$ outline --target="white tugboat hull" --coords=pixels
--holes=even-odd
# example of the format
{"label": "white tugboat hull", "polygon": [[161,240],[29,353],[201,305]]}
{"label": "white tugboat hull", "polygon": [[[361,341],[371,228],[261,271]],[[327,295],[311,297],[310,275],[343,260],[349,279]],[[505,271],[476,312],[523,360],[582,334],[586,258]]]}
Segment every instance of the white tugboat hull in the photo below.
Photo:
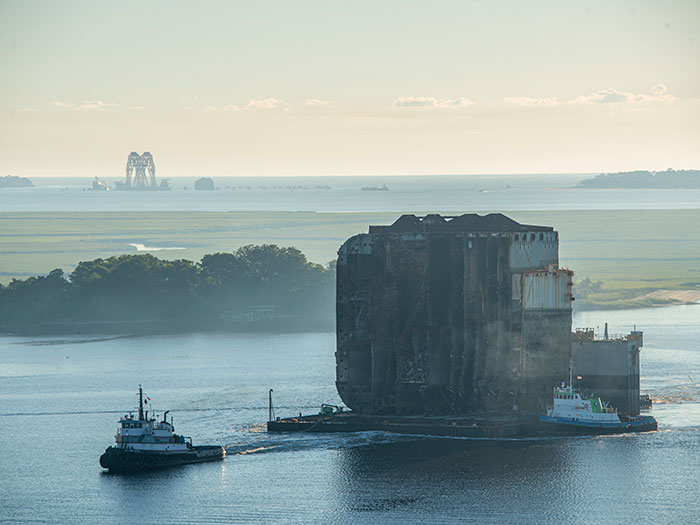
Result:
{"label": "white tugboat hull", "polygon": [[642,416],[626,421],[598,421],[576,420],[568,418],[545,416],[546,415],[539,416],[540,425],[550,433],[571,434],[610,434],[653,431],[657,430],[657,422],[653,417],[647,416]]}

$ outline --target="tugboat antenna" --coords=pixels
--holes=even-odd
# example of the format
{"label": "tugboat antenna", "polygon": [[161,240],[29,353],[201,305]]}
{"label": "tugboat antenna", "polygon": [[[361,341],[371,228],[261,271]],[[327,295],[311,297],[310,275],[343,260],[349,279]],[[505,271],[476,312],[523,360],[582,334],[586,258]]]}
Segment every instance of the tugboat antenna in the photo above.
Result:
{"label": "tugboat antenna", "polygon": [[143,386],[139,385],[139,412],[138,417],[139,415],[139,420],[143,420],[144,418],[143,405],[143,398],[142,387]]}
{"label": "tugboat antenna", "polygon": [[269,412],[268,417],[268,421],[272,422],[273,420],[274,422],[275,414],[274,409],[272,401],[272,395],[273,389],[269,389],[269,403],[268,410]]}

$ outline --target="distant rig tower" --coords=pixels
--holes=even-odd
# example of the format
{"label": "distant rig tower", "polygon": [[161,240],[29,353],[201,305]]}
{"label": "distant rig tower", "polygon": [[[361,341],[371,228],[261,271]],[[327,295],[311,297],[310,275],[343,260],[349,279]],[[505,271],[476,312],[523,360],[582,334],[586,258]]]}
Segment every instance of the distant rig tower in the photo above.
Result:
{"label": "distant rig tower", "polygon": [[126,178],[125,185],[127,189],[141,189],[156,188],[156,173],[154,161],[152,156],[149,152],[145,152],[141,155],[135,152],[131,152],[128,157],[126,165]]}

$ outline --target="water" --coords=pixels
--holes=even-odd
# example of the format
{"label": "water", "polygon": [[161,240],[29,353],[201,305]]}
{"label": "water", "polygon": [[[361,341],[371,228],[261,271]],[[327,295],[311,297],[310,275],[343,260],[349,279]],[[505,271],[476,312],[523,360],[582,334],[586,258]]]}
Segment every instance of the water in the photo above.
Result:
{"label": "water", "polygon": [[[314,411],[321,402],[339,403],[334,386],[334,333],[255,335],[215,333],[170,336],[130,337],[0,338],[0,523],[225,523],[253,521],[271,523],[322,522],[360,523],[471,522],[510,523],[695,523],[700,509],[697,490],[700,467],[700,306],[679,306],[670,308],[577,313],[574,326],[602,326],[608,320],[612,333],[628,331],[635,325],[646,333],[642,357],[642,389],[653,395],[660,431],[648,434],[598,437],[512,440],[441,439],[373,432],[353,434],[266,434],[263,423],[267,416],[267,390],[272,387],[278,416]],[[117,418],[134,404],[137,384],[142,382],[157,411],[172,409],[177,431],[194,437],[196,443],[224,444],[229,454],[225,461],[138,475],[111,475],[101,472],[97,458],[113,439]]]}
{"label": "water", "polygon": [[[554,174],[550,175],[434,176],[334,177],[216,177],[217,191],[193,191],[194,178],[184,177],[170,180],[174,190],[166,192],[101,192],[85,191],[91,184],[91,178],[36,178],[34,188],[0,189],[0,212],[94,211],[272,211],[367,212],[385,211],[446,212],[469,212],[533,210],[666,209],[700,209],[700,190],[630,190],[616,189],[596,190],[575,188],[577,182],[589,176],[580,174]],[[381,187],[385,183],[391,191],[362,191],[361,187]]]}

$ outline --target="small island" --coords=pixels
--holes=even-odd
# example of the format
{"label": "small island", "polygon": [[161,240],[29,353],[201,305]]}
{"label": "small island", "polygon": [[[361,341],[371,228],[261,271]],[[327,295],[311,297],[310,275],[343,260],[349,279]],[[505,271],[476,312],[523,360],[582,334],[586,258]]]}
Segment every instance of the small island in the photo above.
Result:
{"label": "small island", "polygon": [[669,170],[659,172],[649,171],[636,171],[602,174],[579,182],[578,187],[589,189],[609,188],[640,189],[700,189],[700,170]]}
{"label": "small island", "polygon": [[33,184],[29,178],[8,175],[0,178],[0,188],[12,188],[33,187]]}
{"label": "small island", "polygon": [[194,189],[198,191],[211,191],[215,190],[215,187],[213,179],[208,177],[203,177],[196,180],[194,184]]}

